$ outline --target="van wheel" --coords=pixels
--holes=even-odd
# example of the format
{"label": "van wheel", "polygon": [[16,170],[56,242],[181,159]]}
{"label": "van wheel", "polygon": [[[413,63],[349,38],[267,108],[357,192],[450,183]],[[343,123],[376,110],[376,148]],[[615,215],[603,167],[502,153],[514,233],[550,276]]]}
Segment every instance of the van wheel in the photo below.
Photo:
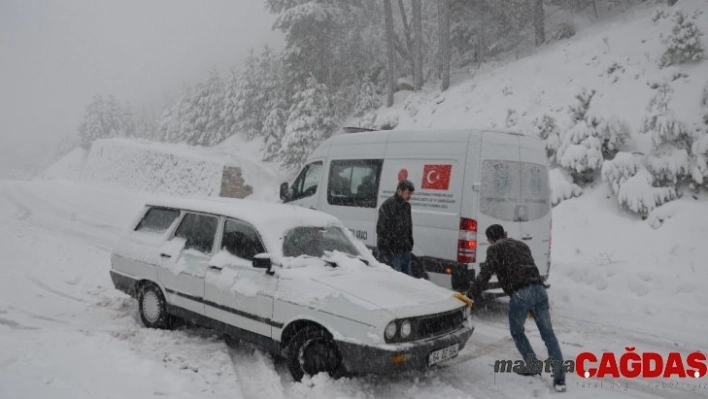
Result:
{"label": "van wheel", "polygon": [[338,349],[330,334],[320,328],[312,327],[307,327],[296,334],[288,345],[287,352],[288,367],[295,381],[300,382],[305,375],[313,376],[321,372],[326,372],[335,378],[341,376],[342,372],[342,359]]}
{"label": "van wheel", "polygon": [[149,328],[156,328],[165,329],[171,327],[170,318],[167,312],[166,305],[166,301],[160,289],[152,283],[148,283],[141,286],[139,290],[138,300],[140,317],[144,325]]}

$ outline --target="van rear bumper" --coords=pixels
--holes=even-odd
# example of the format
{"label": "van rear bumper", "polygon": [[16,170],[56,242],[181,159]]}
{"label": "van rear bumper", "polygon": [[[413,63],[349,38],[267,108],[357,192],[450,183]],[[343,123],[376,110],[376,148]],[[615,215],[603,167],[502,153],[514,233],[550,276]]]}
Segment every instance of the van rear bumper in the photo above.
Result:
{"label": "van rear bumper", "polygon": [[470,289],[471,283],[475,278],[475,270],[468,268],[468,264],[434,257],[424,256],[414,258],[414,269],[419,269],[424,272],[428,272],[449,275],[451,280],[451,286],[453,290],[461,292],[466,292]]}

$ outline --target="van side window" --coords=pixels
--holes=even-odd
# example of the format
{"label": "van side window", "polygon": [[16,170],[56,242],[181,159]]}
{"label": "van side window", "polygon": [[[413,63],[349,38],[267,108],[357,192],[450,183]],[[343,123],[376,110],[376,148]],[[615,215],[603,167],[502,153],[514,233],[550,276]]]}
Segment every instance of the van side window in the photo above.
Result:
{"label": "van side window", "polygon": [[218,218],[214,216],[201,214],[187,213],[181,222],[175,233],[175,237],[184,238],[186,242],[184,249],[193,249],[207,254],[211,253],[214,242],[218,222]]}
{"label": "van side window", "polygon": [[380,177],[383,160],[340,160],[342,161],[331,161],[328,183],[327,198],[329,205],[371,208],[376,208]]}
{"label": "van side window", "polygon": [[139,223],[135,229],[135,231],[139,231],[160,234],[165,232],[179,216],[180,211],[173,209],[153,207],[149,209],[143,218]]}
{"label": "van side window", "polygon": [[252,261],[255,255],[261,253],[266,252],[264,248],[257,232],[253,227],[243,222],[229,219],[225,223],[221,247],[235,256],[243,259]]}
{"label": "van side window", "polygon": [[316,161],[305,166],[293,183],[292,190],[293,190],[292,195],[290,200],[295,200],[311,196],[315,194],[317,190],[318,182],[319,182],[323,167],[322,161]]}

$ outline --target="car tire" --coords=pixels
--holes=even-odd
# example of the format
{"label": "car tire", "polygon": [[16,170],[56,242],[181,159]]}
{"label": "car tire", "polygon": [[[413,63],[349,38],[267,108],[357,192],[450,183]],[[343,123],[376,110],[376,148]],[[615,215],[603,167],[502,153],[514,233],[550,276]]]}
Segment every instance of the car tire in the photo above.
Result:
{"label": "car tire", "polygon": [[336,344],[329,333],[320,328],[314,327],[307,327],[298,332],[292,339],[287,348],[287,357],[288,367],[295,381],[300,382],[305,375],[313,376],[321,372],[326,372],[335,379],[342,375],[342,358]]}
{"label": "car tire", "polygon": [[171,319],[167,312],[166,301],[159,287],[151,283],[147,283],[140,287],[138,297],[139,311],[141,319],[144,325],[149,328],[153,328],[166,329],[171,327]]}

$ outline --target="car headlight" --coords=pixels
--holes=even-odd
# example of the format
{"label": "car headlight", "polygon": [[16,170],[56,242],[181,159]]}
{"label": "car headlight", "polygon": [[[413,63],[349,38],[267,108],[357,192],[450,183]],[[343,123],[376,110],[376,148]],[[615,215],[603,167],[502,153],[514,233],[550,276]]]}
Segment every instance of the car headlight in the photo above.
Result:
{"label": "car headlight", "polygon": [[468,320],[471,315],[471,308],[469,307],[465,307],[463,311],[463,316],[466,321],[467,318]]}
{"label": "car headlight", "polygon": [[411,329],[411,324],[409,320],[405,320],[401,323],[400,332],[401,338],[405,339],[409,337],[411,333],[412,327]]}
{"label": "car headlight", "polygon": [[387,326],[385,330],[385,337],[390,340],[394,338],[397,331],[397,327],[395,321],[391,321]]}

